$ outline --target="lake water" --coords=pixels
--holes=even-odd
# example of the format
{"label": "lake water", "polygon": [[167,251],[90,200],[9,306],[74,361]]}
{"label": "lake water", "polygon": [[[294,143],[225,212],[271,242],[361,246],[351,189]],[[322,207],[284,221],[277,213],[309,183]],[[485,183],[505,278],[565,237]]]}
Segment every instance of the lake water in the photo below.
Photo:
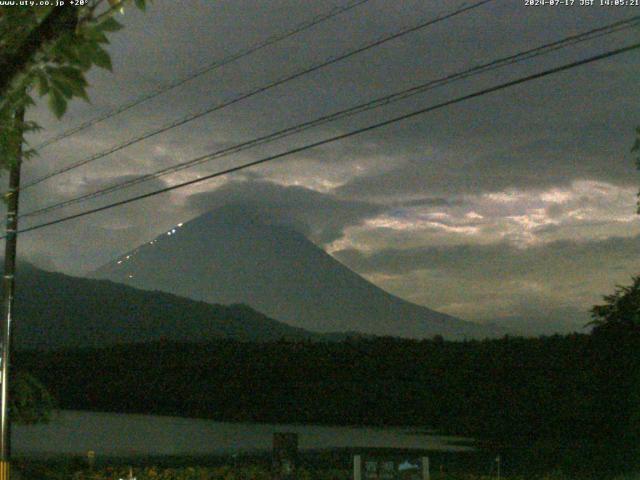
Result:
{"label": "lake water", "polygon": [[201,455],[268,450],[272,449],[272,433],[285,431],[299,433],[299,449],[368,448],[392,448],[455,451],[470,450],[466,447],[452,444],[463,439],[456,437],[433,435],[408,428],[344,427],[308,425],[280,425],[219,422],[210,420],[160,416],[88,412],[80,411],[59,411],[50,424],[29,426],[13,425],[12,446],[14,454],[20,456],[65,455],[84,455],[91,449],[101,456],[188,455]]}

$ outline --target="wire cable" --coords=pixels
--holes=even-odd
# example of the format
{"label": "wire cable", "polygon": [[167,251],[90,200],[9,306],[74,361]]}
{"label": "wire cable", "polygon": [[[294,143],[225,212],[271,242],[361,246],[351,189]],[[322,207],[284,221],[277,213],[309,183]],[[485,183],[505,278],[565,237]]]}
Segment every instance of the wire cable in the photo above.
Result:
{"label": "wire cable", "polygon": [[312,18],[298,25],[291,30],[268,37],[262,41],[207,65],[172,83],[162,86],[157,89],[135,99],[97,117],[65,131],[42,142],[34,148],[40,150],[50,145],[75,134],[105,120],[125,112],[158,96],[181,86],[186,83],[199,77],[254,53],[267,47],[294,36],[323,22],[355,8],[368,2],[370,0],[359,0],[345,6],[333,8],[326,13]]}
{"label": "wire cable", "polygon": [[482,0],[469,6],[463,7],[450,13],[420,23],[416,25],[387,36],[358,48],[328,59],[312,66],[288,75],[229,100],[212,106],[142,135],[131,139],[107,150],[74,163],[31,181],[22,186],[22,190],[32,187],[44,181],[95,161],[133,145],[207,115],[274,88],[295,79],[302,77],[318,70],[379,46],[393,40],[477,8],[495,0]]}
{"label": "wire cable", "polygon": [[44,228],[141,200],[181,188],[240,171],[255,166],[293,155],[307,150],[332,143],[399,122],[456,104],[548,76],[601,60],[626,53],[640,48],[640,42],[623,47],[557,67],[552,68],[491,87],[485,88],[472,93],[414,111],[358,129],[269,156],[191,180],[95,208],[19,230],[18,233],[24,233]]}
{"label": "wire cable", "polygon": [[563,48],[624,30],[640,24],[640,15],[597,28],[515,54],[500,58],[442,78],[434,80],[388,95],[300,124],[295,125],[261,137],[213,152],[205,158],[197,158],[119,183],[64,201],[50,205],[22,214],[20,218],[36,216],[127,188],[219,158],[299,133],[308,129],[357,114],[423,93],[434,88],[457,81],[553,52]]}

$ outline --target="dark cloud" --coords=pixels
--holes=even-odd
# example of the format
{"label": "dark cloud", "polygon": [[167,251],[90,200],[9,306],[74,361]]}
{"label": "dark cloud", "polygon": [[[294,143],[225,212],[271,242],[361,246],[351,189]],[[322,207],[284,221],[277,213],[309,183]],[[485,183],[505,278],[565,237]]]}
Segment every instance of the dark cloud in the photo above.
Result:
{"label": "dark cloud", "polygon": [[299,186],[281,186],[264,180],[251,180],[249,181],[233,181],[211,192],[194,195],[189,198],[188,207],[197,212],[202,213],[229,205],[242,205],[249,212],[258,212],[261,216],[274,222],[291,226],[320,244],[329,243],[341,237],[346,226],[359,224],[365,219],[376,215],[384,211],[386,207],[364,202],[342,200],[332,195],[322,193]]}
{"label": "dark cloud", "polygon": [[229,205],[240,205],[248,212],[256,212],[264,218],[276,223],[290,226],[304,234],[318,244],[323,245],[328,244],[342,237],[345,230],[349,227],[361,225],[363,221],[377,216],[385,212],[393,212],[397,209],[412,207],[428,207],[449,206],[460,202],[435,197],[414,199],[382,204],[363,201],[357,201],[339,197],[331,193],[323,193],[300,186],[284,186],[262,179],[258,176],[249,174],[242,179],[232,181],[213,191],[194,195],[188,198],[187,207],[199,214]]}
{"label": "dark cloud", "polygon": [[[427,192],[437,195],[475,194],[485,192],[498,192],[513,188],[523,190],[566,186],[577,180],[598,180],[626,186],[638,183],[638,176],[628,150],[633,141],[633,131],[627,124],[634,115],[629,112],[621,115],[618,121],[626,125],[607,125],[595,130],[581,130],[577,125],[571,133],[549,131],[538,126],[522,125],[519,132],[514,124],[505,119],[492,119],[488,121],[495,129],[491,137],[485,136],[483,145],[471,145],[466,149],[460,144],[451,146],[444,153],[435,150],[421,154],[409,154],[396,161],[397,165],[387,171],[375,171],[351,180],[338,189],[341,194],[368,197],[398,196],[404,194],[423,194]],[[473,143],[474,134],[468,127],[460,126],[458,132],[466,131]],[[522,116],[527,115],[523,109]]]}
{"label": "dark cloud", "polygon": [[[640,91],[635,78],[637,57],[630,55],[488,96],[321,149],[328,173],[337,162],[387,155],[389,167],[372,166],[345,189],[353,193],[415,193],[428,188],[441,193],[481,191],[563,184],[577,178],[596,178],[628,183],[634,168],[627,154],[631,142],[632,126],[640,121],[634,101]],[[171,146],[177,151],[229,144],[269,132],[420,82],[450,73],[486,60],[550,41],[624,17],[624,12],[601,8],[531,11],[519,5],[494,4],[457,17],[360,55],[199,120],[145,144],[147,148],[159,142]],[[225,6],[193,0],[189,9],[163,2],[143,16],[136,13],[125,18],[128,27],[114,38],[113,55],[116,62],[116,77],[96,74],[92,109],[76,103],[71,124],[93,114],[103,101],[116,104],[175,79],[182,74],[285,27],[280,16],[284,11],[291,25],[322,12],[321,6],[281,0],[264,5],[241,1]],[[113,140],[134,134],[253,89],[258,85],[407,25],[454,9],[464,2],[429,4],[411,1],[391,6],[379,1],[373,1],[282,44],[216,71],[100,127],[100,137]],[[603,50],[603,43],[591,42],[498,73],[444,87],[393,106],[311,132],[301,137],[308,140],[321,138],[459,95],[490,84]],[[609,38],[609,47],[633,38],[627,32]],[[318,154],[296,155],[295,162],[317,159]],[[171,38],[171,48],[166,48],[163,38]],[[63,149],[58,158],[69,158]],[[283,146],[299,143],[289,139]]]}
{"label": "dark cloud", "polygon": [[[640,236],[628,238],[610,238],[605,240],[581,242],[560,241],[523,249],[505,244],[495,245],[467,245],[399,250],[386,250],[368,254],[352,250],[334,252],[336,258],[394,293],[408,297],[419,303],[427,304],[447,313],[471,320],[497,323],[513,332],[530,335],[547,334],[555,332],[580,331],[589,320],[589,310],[595,304],[602,303],[602,296],[612,291],[616,285],[629,283],[631,278],[640,268]],[[422,285],[423,289],[416,289],[415,284]]]}
{"label": "dark cloud", "polygon": [[473,244],[402,249],[385,249],[366,254],[354,249],[349,249],[333,252],[334,256],[357,271],[367,273],[401,274],[419,270],[435,270],[453,274],[467,274],[475,276],[480,281],[488,279],[512,279],[516,277],[541,277],[554,272],[591,271],[595,272],[607,270],[612,267],[628,265],[640,257],[640,237],[614,237],[603,240],[579,241],[557,241],[526,248],[522,248],[506,243],[482,245]]}

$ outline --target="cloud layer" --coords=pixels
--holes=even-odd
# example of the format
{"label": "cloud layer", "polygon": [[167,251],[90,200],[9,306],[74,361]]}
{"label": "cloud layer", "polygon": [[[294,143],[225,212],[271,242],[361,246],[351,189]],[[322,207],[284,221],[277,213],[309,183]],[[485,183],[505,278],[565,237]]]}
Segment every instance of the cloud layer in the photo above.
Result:
{"label": "cloud layer", "polygon": [[[594,301],[638,270],[637,247],[640,230],[634,212],[638,180],[629,151],[636,125],[640,125],[638,55],[631,53],[473,100],[252,169],[79,220],[21,236],[20,254],[44,266],[80,274],[207,210],[235,202],[258,210],[262,216],[293,226],[362,275],[407,299],[471,320],[501,320],[531,331],[574,328]],[[415,85],[630,16],[624,9],[588,8],[527,8],[517,1],[496,2],[373,49],[126,149],[23,192],[23,212],[86,193]],[[91,106],[75,102],[62,122],[55,122],[42,103],[29,114],[46,127],[33,143],[84,121],[258,41],[326,11],[329,4],[289,0],[217,2],[157,0],[146,14],[131,11],[123,19],[126,28],[113,37],[114,74],[92,71]],[[464,2],[388,2],[373,0],[347,13],[196,80],[42,151],[41,156],[25,166],[24,179],[32,179],[193,113],[408,26],[459,8]],[[510,67],[442,87],[404,101],[199,166],[39,219],[23,220],[23,227],[173,184],[312,142],[635,41],[635,31],[625,31]]]}

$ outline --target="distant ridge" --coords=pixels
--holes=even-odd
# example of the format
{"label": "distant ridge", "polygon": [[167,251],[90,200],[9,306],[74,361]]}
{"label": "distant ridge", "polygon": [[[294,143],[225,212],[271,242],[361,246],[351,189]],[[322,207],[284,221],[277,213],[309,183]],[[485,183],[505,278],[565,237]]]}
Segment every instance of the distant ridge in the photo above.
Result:
{"label": "distant ridge", "polygon": [[273,341],[281,339],[343,340],[348,334],[317,334],[276,321],[245,305],[213,305],[162,292],[145,291],[107,281],[74,277],[38,269],[28,264],[20,264],[18,268],[15,322],[15,342],[18,349],[44,349],[82,347],[103,347],[116,344],[149,342],[163,340],[178,342],[204,342],[224,338],[247,341]]}
{"label": "distant ridge", "polygon": [[200,216],[161,235],[98,269],[93,276],[149,290],[158,290],[212,303],[245,303],[271,317],[301,328],[320,332],[343,331],[359,331],[367,334],[422,338],[438,335],[453,339],[490,337],[502,333],[498,328],[475,324],[408,302],[386,292],[347,268],[292,228],[272,223],[269,219],[260,217],[259,210],[249,205],[233,204]]}

